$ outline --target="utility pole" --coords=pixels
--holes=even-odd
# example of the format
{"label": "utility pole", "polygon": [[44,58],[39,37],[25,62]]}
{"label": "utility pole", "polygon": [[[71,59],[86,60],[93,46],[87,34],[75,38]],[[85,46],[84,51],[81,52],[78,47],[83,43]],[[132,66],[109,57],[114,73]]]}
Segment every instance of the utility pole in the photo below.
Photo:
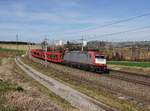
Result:
{"label": "utility pole", "polygon": [[45,41],[44,39],[45,45],[45,54],[44,52],[45,56],[45,67],[47,67],[47,53],[46,55],[47,51],[47,42],[48,44],[47,40],[48,42],[47,35],[45,35]]}
{"label": "utility pole", "polygon": [[31,58],[31,54],[30,49],[31,51],[31,45],[29,41],[28,44],[28,50],[27,55],[29,58],[30,60]]}
{"label": "utility pole", "polygon": [[18,52],[18,34],[16,34],[16,49]]}
{"label": "utility pole", "polygon": [[82,48],[81,50],[82,52],[84,47],[83,44],[84,46],[83,40],[84,42],[83,35],[81,39],[82,43]]}

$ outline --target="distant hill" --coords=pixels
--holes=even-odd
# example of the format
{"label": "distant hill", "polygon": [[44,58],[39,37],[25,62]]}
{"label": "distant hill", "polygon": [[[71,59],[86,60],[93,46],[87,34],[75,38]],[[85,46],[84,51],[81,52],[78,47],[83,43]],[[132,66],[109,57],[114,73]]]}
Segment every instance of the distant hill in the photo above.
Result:
{"label": "distant hill", "polygon": [[108,46],[110,46],[115,48],[119,47],[117,48],[129,47],[133,46],[146,47],[150,47],[150,41],[141,41],[129,42],[131,41],[127,42],[129,41],[125,42],[112,42],[98,41],[90,41],[86,44],[90,47],[97,48]]}
{"label": "distant hill", "polygon": [[137,46],[146,47],[150,47],[150,41],[137,41],[135,42],[113,42],[111,43],[113,47],[124,47]]}

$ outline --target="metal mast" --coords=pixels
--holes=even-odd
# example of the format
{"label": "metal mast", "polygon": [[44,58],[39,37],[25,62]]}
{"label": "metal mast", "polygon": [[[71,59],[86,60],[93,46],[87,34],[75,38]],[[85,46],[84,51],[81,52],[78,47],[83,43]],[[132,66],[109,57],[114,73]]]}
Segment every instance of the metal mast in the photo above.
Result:
{"label": "metal mast", "polygon": [[46,55],[47,51],[47,45],[48,41],[47,43],[48,40],[46,34],[45,37],[45,41],[44,39],[45,45],[45,54],[44,52],[45,56],[45,67],[47,67],[47,53]]}

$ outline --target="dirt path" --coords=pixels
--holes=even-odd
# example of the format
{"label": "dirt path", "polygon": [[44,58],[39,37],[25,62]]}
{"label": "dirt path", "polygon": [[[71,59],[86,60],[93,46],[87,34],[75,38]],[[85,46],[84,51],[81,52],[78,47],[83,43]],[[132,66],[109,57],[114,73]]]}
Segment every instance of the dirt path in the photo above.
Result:
{"label": "dirt path", "polygon": [[111,108],[85,95],[59,82],[54,79],[44,75],[45,74],[42,74],[25,64],[21,61],[19,60],[21,59],[17,59],[16,62],[19,67],[23,70],[30,76],[45,86],[53,92],[55,93],[69,102],[74,106],[80,109],[80,110],[87,111],[106,111],[111,110]]}

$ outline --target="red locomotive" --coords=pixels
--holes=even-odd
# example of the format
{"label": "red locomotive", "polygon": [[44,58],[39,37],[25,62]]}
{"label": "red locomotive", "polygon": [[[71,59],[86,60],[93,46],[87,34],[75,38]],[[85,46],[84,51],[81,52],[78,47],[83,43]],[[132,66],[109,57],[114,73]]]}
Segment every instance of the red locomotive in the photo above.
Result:
{"label": "red locomotive", "polygon": [[36,49],[32,49],[31,51],[31,55],[34,57],[39,58],[45,60],[43,59],[47,59],[47,61],[56,63],[60,63],[73,66],[77,67],[84,68],[96,71],[99,71],[108,72],[106,61],[107,60],[103,57],[105,56],[101,54],[97,51],[62,51],[64,52],[56,51],[52,51],[52,50],[45,52],[44,50]]}

